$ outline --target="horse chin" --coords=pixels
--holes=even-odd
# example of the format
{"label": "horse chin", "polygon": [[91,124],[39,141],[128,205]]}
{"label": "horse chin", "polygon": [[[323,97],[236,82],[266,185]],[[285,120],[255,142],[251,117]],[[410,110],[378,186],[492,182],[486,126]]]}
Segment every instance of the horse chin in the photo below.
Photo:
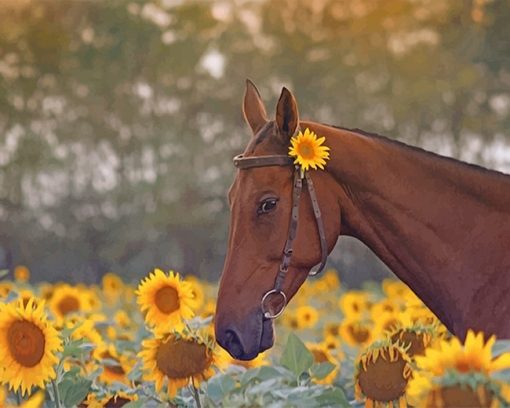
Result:
{"label": "horse chin", "polygon": [[274,344],[274,325],[272,320],[266,319],[268,320],[263,320],[261,340],[259,348],[259,353],[261,353],[271,348]]}

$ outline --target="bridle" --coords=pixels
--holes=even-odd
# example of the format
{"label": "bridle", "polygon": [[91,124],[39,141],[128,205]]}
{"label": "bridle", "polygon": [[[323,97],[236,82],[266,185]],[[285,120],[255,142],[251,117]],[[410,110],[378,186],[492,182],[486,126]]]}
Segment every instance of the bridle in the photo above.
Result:
{"label": "bridle", "polygon": [[[274,287],[263,295],[261,302],[261,306],[264,318],[269,319],[274,319],[282,314],[287,304],[287,297],[283,291],[282,286],[290,264],[293,252],[293,242],[295,238],[297,230],[299,215],[299,205],[303,184],[306,184],[311,200],[319,236],[321,249],[321,261],[319,265],[316,269],[309,272],[309,276],[314,276],[322,271],[326,263],[328,254],[327,249],[327,243],[321,213],[318,202],[316,193],[312,179],[308,171],[304,172],[304,178],[302,178],[302,174],[300,166],[296,165],[294,171],[294,176],[292,198],[291,218],[287,238],[283,252],[283,255],[275,281]],[[242,154],[234,157],[233,161],[235,167],[242,170],[254,168],[277,166],[294,166],[294,159],[286,155],[272,155],[245,157]],[[280,309],[273,313],[266,307],[270,301],[279,296],[282,301]]]}

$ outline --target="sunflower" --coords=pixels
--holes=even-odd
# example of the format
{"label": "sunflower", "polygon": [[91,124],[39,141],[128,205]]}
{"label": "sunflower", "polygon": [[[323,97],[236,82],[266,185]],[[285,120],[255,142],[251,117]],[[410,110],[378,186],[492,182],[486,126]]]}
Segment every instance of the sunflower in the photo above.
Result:
{"label": "sunflower", "polygon": [[382,313],[376,318],[371,319],[374,323],[373,334],[374,332],[374,337],[379,337],[384,338],[388,332],[390,332],[396,328],[401,326],[401,322],[399,318],[399,313]]}
{"label": "sunflower", "polygon": [[124,329],[126,329],[130,327],[132,323],[132,321],[128,314],[124,310],[120,310],[115,313],[114,319],[116,324],[120,327]]}
{"label": "sunflower", "polygon": [[11,282],[7,281],[1,281],[0,284],[0,298],[6,298],[13,289],[13,285]]}
{"label": "sunflower", "polygon": [[119,352],[113,344],[102,344],[94,350],[93,356],[104,369],[99,378],[99,380],[107,384],[111,384],[117,382],[129,385],[129,380],[127,376],[133,365],[133,361],[124,353]]}
{"label": "sunflower", "polygon": [[313,328],[316,324],[318,320],[319,316],[317,309],[311,306],[301,306],[296,309],[296,318],[298,322],[298,326],[301,328]]}
{"label": "sunflower", "polygon": [[216,309],[216,302],[213,300],[208,300],[203,307],[200,315],[205,318],[210,317],[214,317]]}
{"label": "sunflower", "polygon": [[324,325],[323,332],[324,337],[329,336],[338,337],[340,334],[340,327],[339,323],[333,322],[329,322]]}
{"label": "sunflower", "polygon": [[23,289],[18,291],[18,299],[22,300],[22,301],[25,306],[27,305],[29,300],[33,298],[34,305],[38,302],[40,302],[40,298],[39,300],[35,295],[32,290],[28,289]]}
{"label": "sunflower", "polygon": [[370,309],[370,313],[372,318],[375,322],[381,315],[386,314],[393,314],[397,313],[401,310],[399,305],[391,299],[387,298],[373,304]]}
{"label": "sunflower", "polygon": [[185,281],[190,283],[191,287],[191,291],[193,296],[193,309],[196,310],[200,309],[203,305],[205,300],[205,296],[203,287],[199,279],[191,275],[186,276]]}
{"label": "sunflower", "polygon": [[348,318],[344,319],[340,325],[340,332],[341,336],[346,343],[352,346],[363,346],[368,344],[373,341],[374,334],[372,325],[367,321],[363,321],[356,318]]}
{"label": "sunflower", "polygon": [[349,291],[342,296],[339,301],[339,306],[343,313],[345,317],[361,317],[364,313],[369,311],[372,303],[370,302],[368,293],[363,291]]}
{"label": "sunflower", "polygon": [[334,358],[330,351],[325,344],[321,343],[307,343],[306,346],[313,356],[314,363],[318,364],[325,363],[330,363],[336,367],[327,375],[321,379],[316,379],[316,382],[320,384],[332,384],[336,377],[340,369],[340,364],[338,360]]}
{"label": "sunflower", "polygon": [[102,278],[102,288],[104,295],[106,299],[109,303],[114,303],[119,298],[121,294],[124,289],[124,284],[121,278],[117,275],[111,272],[105,274]]}
{"label": "sunflower", "polygon": [[289,148],[289,156],[296,157],[294,164],[298,164],[301,168],[302,172],[309,170],[310,167],[316,170],[318,168],[323,170],[326,163],[326,159],[329,159],[329,147],[321,145],[325,142],[325,137],[316,138],[318,136],[307,128],[304,133],[300,131],[297,136],[293,137],[291,140],[291,145]]}
{"label": "sunflower", "polygon": [[89,311],[90,309],[88,299],[88,293],[67,284],[62,284],[55,288],[52,298],[50,299],[49,306],[54,315],[58,321],[65,319],[69,315],[76,312],[85,311]]}
{"label": "sunflower", "polygon": [[418,355],[424,355],[426,350],[437,336],[435,325],[414,325],[405,327],[401,325],[397,325],[387,333],[388,338],[393,342],[397,342],[407,348],[407,353],[411,358]]}
{"label": "sunflower", "polygon": [[338,290],[340,287],[340,281],[337,270],[333,268],[328,268],[324,273],[321,279],[321,280],[325,282],[330,290]]}
{"label": "sunflower", "polygon": [[156,391],[160,392],[166,383],[168,394],[173,399],[179,389],[187,385],[192,381],[195,386],[201,382],[208,379],[215,373],[213,365],[223,364],[219,360],[219,356],[214,353],[212,345],[197,336],[188,335],[177,333],[173,333],[142,341],[142,350],[139,355],[143,362],[144,380],[155,382]]}
{"label": "sunflower", "polygon": [[461,373],[474,372],[489,374],[503,369],[510,368],[510,353],[506,353],[495,359],[492,358],[492,347],[495,342],[495,336],[492,336],[484,345],[484,336],[482,332],[475,334],[472,330],[468,330],[467,336],[464,345],[455,337],[448,341],[445,340],[441,341],[437,348],[430,348],[426,350],[425,356],[416,356],[417,364],[423,369],[428,371],[435,375],[443,375],[447,370],[452,369]]}
{"label": "sunflower", "polygon": [[25,306],[21,300],[3,306],[0,315],[0,359],[0,382],[7,385],[15,391],[21,389],[22,394],[29,392],[34,385],[44,389],[44,383],[56,376],[54,366],[58,361],[55,353],[63,349],[57,331],[48,321],[44,309],[44,302],[35,303],[31,298]]}
{"label": "sunflower", "polygon": [[431,347],[425,350],[425,355],[415,357],[416,363],[419,370],[414,377],[409,386],[409,395],[414,404],[422,406],[433,406],[438,403],[442,406],[451,406],[451,400],[471,402],[471,406],[492,406],[502,399],[501,392],[501,385],[490,376],[495,372],[510,368],[510,353],[505,353],[496,358],[492,358],[492,347],[495,341],[494,335],[485,343],[483,333],[476,334],[469,329],[464,345],[455,336],[448,341],[443,339],[436,347]]}
{"label": "sunflower", "polygon": [[356,364],[355,385],[356,398],[360,401],[364,397],[366,400],[365,407],[384,406],[393,407],[395,402],[400,407],[407,407],[406,392],[409,380],[412,376],[412,371],[411,362],[404,348],[398,344],[392,343],[388,340],[384,340],[372,344],[358,359]]}
{"label": "sunflower", "polygon": [[30,272],[29,268],[23,265],[19,265],[14,268],[14,277],[17,282],[21,282],[22,283],[27,282],[30,278]]}
{"label": "sunflower", "polygon": [[65,320],[65,327],[72,330],[71,337],[74,340],[80,340],[82,339],[97,346],[103,345],[103,340],[100,334],[96,329],[94,321],[89,318],[84,319],[83,317],[79,316],[73,316]]}
{"label": "sunflower", "polygon": [[155,271],[141,282],[136,292],[138,297],[137,301],[142,311],[146,313],[145,318],[146,323],[155,328],[155,332],[162,333],[177,330],[183,329],[183,319],[188,319],[192,318],[194,314],[193,309],[194,301],[190,283],[181,280],[178,273],[171,271],[167,275],[159,269],[155,269]]}

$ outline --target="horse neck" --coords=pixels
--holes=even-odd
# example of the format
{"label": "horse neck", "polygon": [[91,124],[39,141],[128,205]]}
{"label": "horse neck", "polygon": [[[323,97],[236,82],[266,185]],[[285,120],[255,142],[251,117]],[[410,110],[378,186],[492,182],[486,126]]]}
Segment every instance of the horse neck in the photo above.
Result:
{"label": "horse neck", "polygon": [[[502,312],[510,312],[509,302],[504,300],[510,288],[510,279],[503,274],[510,266],[510,257],[506,255],[510,242],[510,224],[508,214],[510,206],[510,177],[446,158],[382,138],[312,123],[302,123],[302,127],[309,127],[326,138],[326,144],[332,149],[328,170],[339,183],[342,226],[342,234],[354,236],[363,242],[402,280],[411,288],[451,331],[463,337],[469,326],[491,332],[510,336],[510,328],[492,327],[489,320],[493,319],[497,302],[503,302]],[[485,295],[481,307],[477,297]]]}

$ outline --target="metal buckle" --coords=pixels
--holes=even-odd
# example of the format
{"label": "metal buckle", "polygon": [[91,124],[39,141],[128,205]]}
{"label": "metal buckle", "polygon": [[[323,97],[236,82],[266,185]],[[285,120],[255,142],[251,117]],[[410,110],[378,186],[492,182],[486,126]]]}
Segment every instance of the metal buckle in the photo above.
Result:
{"label": "metal buckle", "polygon": [[[278,289],[273,289],[267,292],[266,292],[261,301],[261,306],[263,314],[266,319],[274,319],[280,316],[283,312],[287,304],[287,298],[285,294],[282,290]],[[266,300],[268,299],[270,295],[279,295],[282,297],[283,303],[280,310],[276,313],[272,315],[270,311],[266,311],[265,304]]]}

